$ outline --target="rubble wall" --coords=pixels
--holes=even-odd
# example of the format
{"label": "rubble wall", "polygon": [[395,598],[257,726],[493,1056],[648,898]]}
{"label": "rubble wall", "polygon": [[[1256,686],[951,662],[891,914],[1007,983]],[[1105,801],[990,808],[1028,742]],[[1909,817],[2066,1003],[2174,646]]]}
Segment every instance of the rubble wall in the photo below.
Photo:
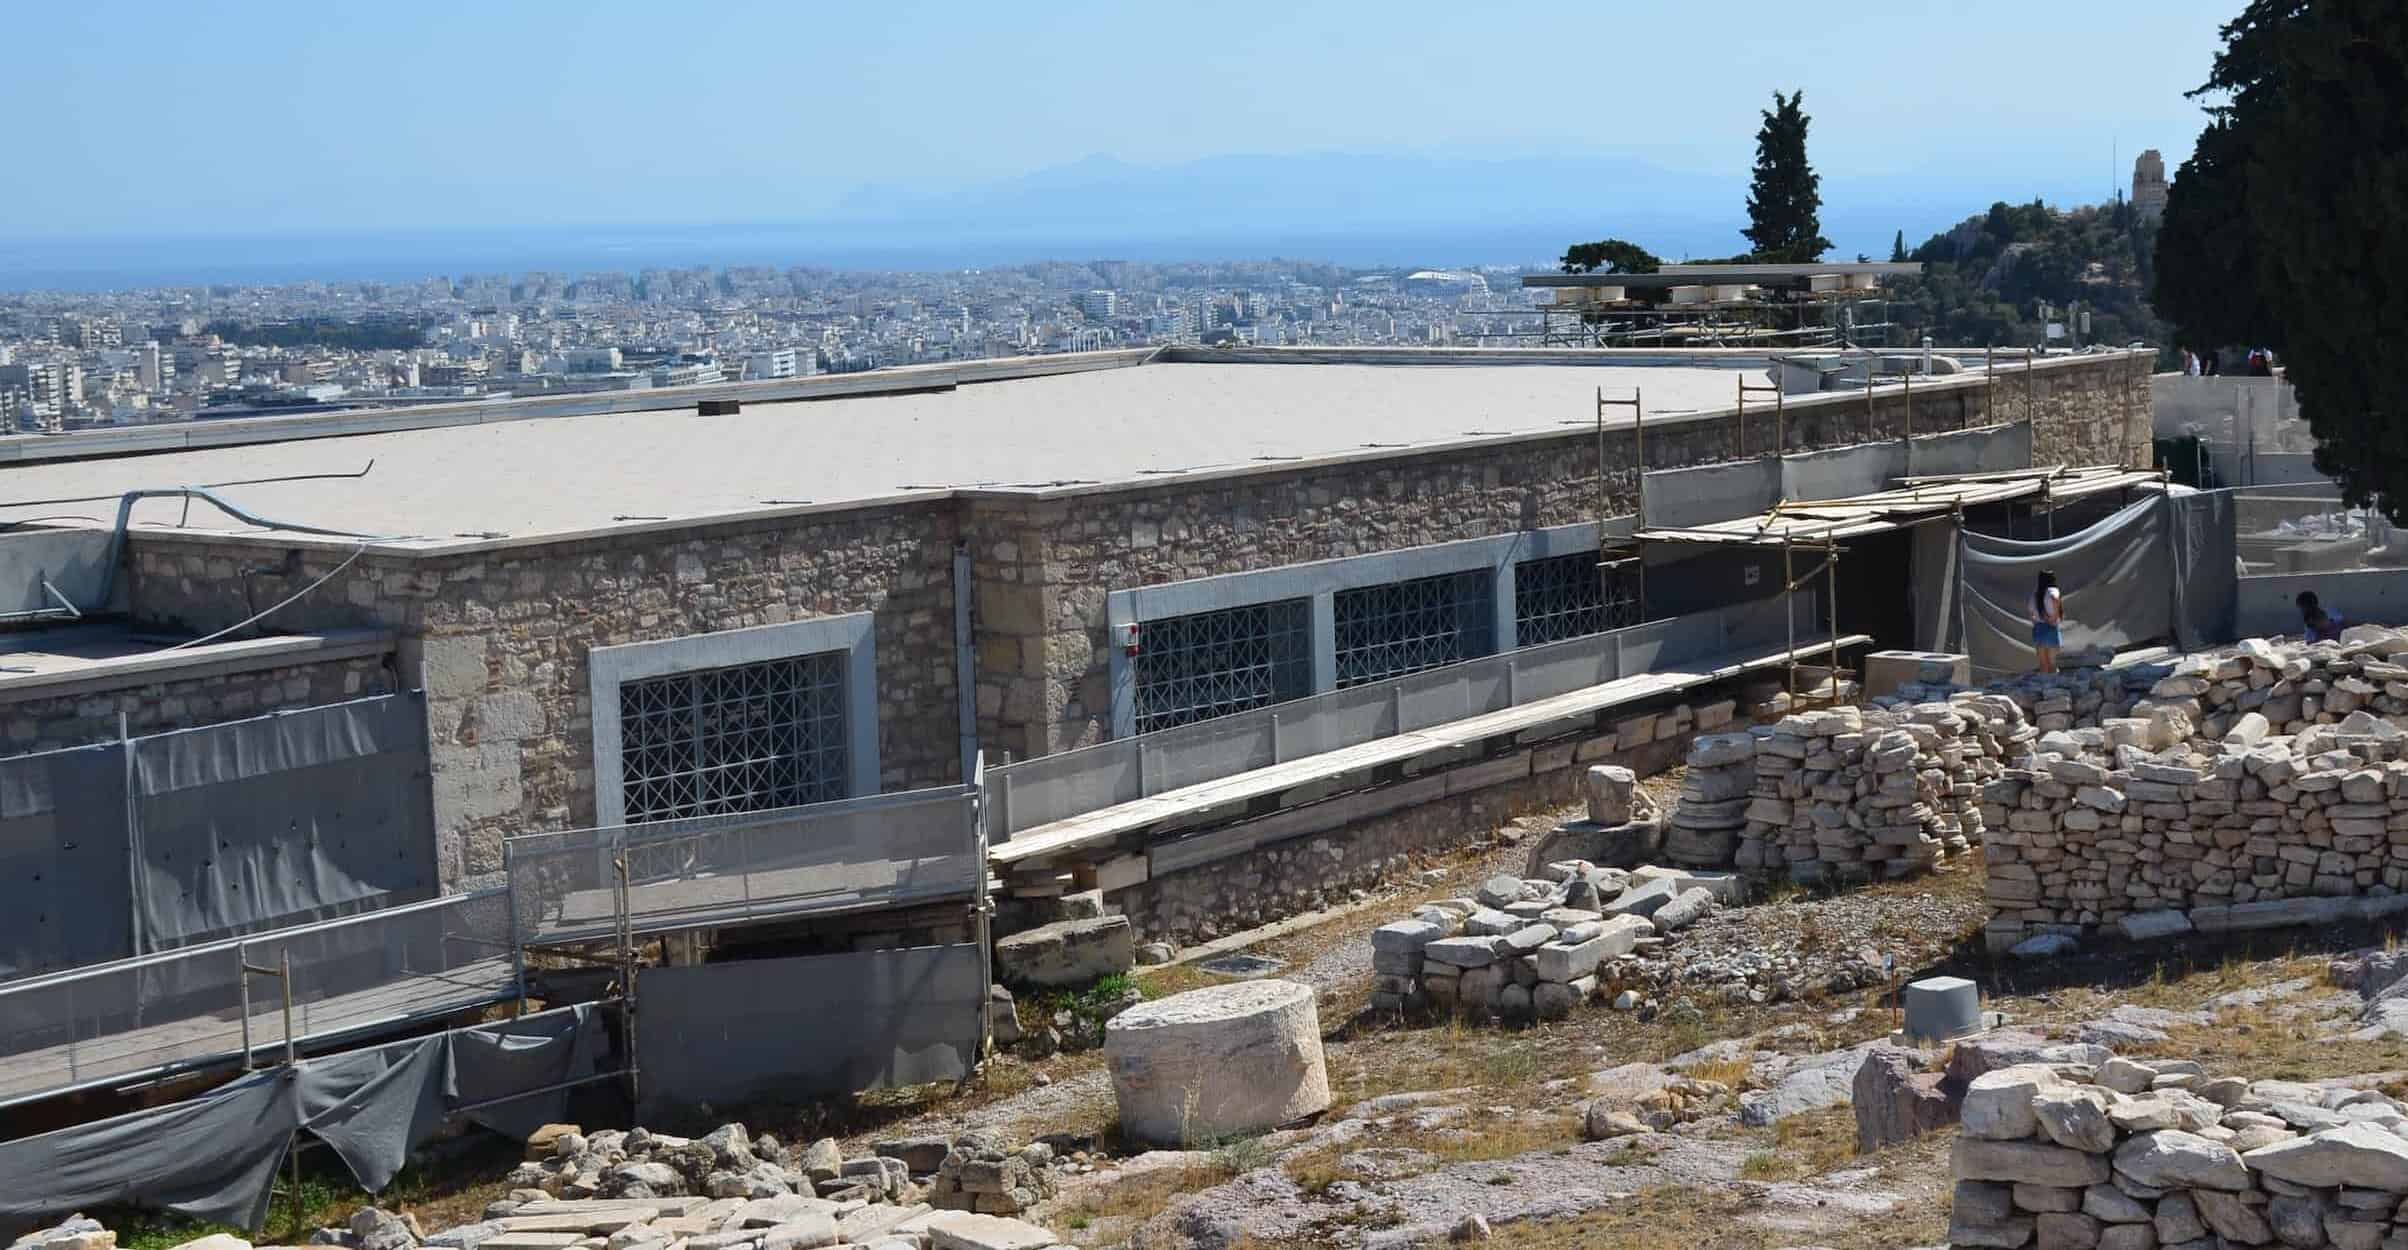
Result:
{"label": "rubble wall", "polygon": [[2109,1250],[2150,1250],[2154,1247],[2269,1246],[2371,1250],[2408,1243],[2408,1222],[2398,1214],[2408,1193],[2408,1113],[2382,1092],[2284,1081],[2210,1077],[2193,1061],[2104,1058],[2100,1061],[2023,1065],[1976,1076],[1965,1094],[1960,1132],[1951,1151],[1954,1186],[1949,1241],[1955,1247],[2081,1246]]}
{"label": "rubble wall", "polygon": [[1800,883],[1852,883],[1905,875],[1967,850],[1982,831],[1979,786],[2023,752],[2032,734],[2012,700],[1967,693],[1946,702],[1837,708],[1785,717],[1774,725],[1699,740],[1666,836],[1665,857],[1678,864],[1708,869],[1733,868],[1754,876],[1785,876]]}
{"label": "rubble wall", "polygon": [[2341,643],[2277,645],[2254,639],[2224,653],[2187,658],[2174,667],[2082,675],[2054,685],[2025,678],[2015,695],[2051,709],[2029,766],[2005,769],[1983,792],[1990,945],[2004,948],[2038,934],[2115,927],[2130,936],[2332,922],[2408,909],[2408,702],[2408,634],[2359,626]]}

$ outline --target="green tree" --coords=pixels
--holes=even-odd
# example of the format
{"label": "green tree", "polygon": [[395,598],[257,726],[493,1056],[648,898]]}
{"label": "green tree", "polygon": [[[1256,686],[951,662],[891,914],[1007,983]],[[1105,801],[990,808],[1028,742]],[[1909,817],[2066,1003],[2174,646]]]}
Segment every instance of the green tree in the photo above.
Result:
{"label": "green tree", "polygon": [[2176,324],[2179,343],[2202,353],[2233,345],[2274,343],[2279,335],[2257,284],[2255,247],[2243,212],[2246,199],[2245,135],[2229,121],[2220,119],[2202,132],[2192,156],[2179,166],[2155,243],[2152,302]]}
{"label": "green tree", "polygon": [[2316,466],[2339,484],[2347,503],[2377,506],[2396,523],[2408,524],[2408,370],[2401,369],[2397,347],[2408,340],[2408,290],[2394,276],[2408,272],[2408,233],[2398,222],[2408,203],[2408,7],[2394,0],[2254,0],[2221,31],[2224,43],[2202,94],[2220,99],[2201,145],[2210,157],[2210,175],[2196,189],[2177,180],[2167,208],[2215,222],[2214,194],[2238,195],[2230,245],[2246,260],[2243,290],[2223,297],[2259,301],[2262,310],[2233,325],[2204,292],[2173,278],[2173,266],[2195,250],[2160,257],[2159,287],[2177,324],[2263,336],[2257,345],[2278,347],[2316,442]]}
{"label": "green tree", "polygon": [[1784,97],[1778,90],[1773,93],[1775,107],[1762,113],[1763,123],[1758,134],[1754,169],[1747,204],[1751,225],[1744,233],[1752,244],[1755,260],[1770,263],[1817,261],[1831,244],[1819,234],[1819,178],[1807,160],[1806,145],[1810,119],[1802,112],[1802,89]]}
{"label": "green tree", "polygon": [[1894,236],[1893,246],[1889,259],[1891,263],[1902,263],[1908,261],[1909,257],[1904,243],[1903,230],[1899,229]]}
{"label": "green tree", "polygon": [[1563,273],[1574,274],[1602,271],[1611,274],[1644,274],[1657,272],[1660,266],[1659,258],[1638,245],[1619,239],[1608,239],[1600,241],[1570,245],[1560,259],[1559,266]]}

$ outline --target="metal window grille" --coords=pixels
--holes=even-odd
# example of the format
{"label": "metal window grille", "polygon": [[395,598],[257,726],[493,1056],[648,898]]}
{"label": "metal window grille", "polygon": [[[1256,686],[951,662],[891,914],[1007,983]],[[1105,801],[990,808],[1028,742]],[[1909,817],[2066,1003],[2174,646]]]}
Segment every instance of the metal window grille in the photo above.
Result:
{"label": "metal window grille", "polygon": [[1489,569],[1477,570],[1341,591],[1334,595],[1336,685],[1342,688],[1490,654],[1495,651],[1494,578]]}
{"label": "metal window grille", "polygon": [[1310,600],[1292,599],[1147,621],[1142,624],[1141,648],[1134,660],[1136,729],[1140,734],[1312,695]]}
{"label": "metal window grille", "polygon": [[770,809],[848,797],[850,769],[845,692],[848,656],[837,651],[626,682],[620,687],[621,745],[625,819],[630,823]]}
{"label": "metal window grille", "polygon": [[1595,552],[1579,552],[1518,562],[1515,575],[1516,645],[1528,647],[1642,623],[1635,561],[1615,561],[1601,568]]}

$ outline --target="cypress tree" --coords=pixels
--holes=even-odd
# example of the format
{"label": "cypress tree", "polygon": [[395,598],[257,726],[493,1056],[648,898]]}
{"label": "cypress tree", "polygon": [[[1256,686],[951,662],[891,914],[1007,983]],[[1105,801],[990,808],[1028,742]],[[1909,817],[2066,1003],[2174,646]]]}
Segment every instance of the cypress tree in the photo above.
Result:
{"label": "cypress tree", "polygon": [[1774,108],[1762,112],[1763,123],[1758,134],[1754,170],[1747,204],[1751,225],[1744,233],[1753,246],[1753,259],[1771,264],[1818,261],[1831,244],[1819,234],[1819,178],[1807,160],[1806,143],[1810,119],[1802,111],[1802,89],[1786,96],[1774,91]]}

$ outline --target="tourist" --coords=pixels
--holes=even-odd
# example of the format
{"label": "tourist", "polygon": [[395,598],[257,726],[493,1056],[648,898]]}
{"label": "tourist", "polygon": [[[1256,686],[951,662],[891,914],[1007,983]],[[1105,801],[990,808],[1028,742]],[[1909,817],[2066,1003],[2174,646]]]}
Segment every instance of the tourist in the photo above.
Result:
{"label": "tourist", "polygon": [[2058,652],[2061,646],[2062,598],[2054,571],[2044,570],[2039,573],[2030,605],[2032,621],[2032,642],[2038,657],[2038,671],[2044,674],[2056,673]]}
{"label": "tourist", "polygon": [[2317,595],[2312,591],[2302,591],[2295,597],[2295,603],[2301,611],[2305,640],[2310,643],[2325,641],[2338,641],[2346,624],[2340,614],[2323,609]]}

